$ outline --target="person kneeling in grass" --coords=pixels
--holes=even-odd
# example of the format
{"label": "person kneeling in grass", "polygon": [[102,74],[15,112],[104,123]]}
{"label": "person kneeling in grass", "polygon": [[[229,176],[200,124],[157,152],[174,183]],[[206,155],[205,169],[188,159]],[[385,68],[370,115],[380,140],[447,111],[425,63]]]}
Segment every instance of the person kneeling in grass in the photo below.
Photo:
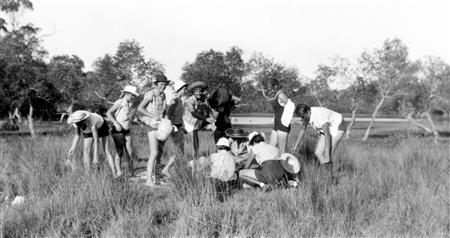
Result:
{"label": "person kneeling in grass", "polygon": [[295,110],[295,114],[301,118],[303,123],[302,127],[300,128],[299,135],[293,147],[293,152],[297,151],[297,148],[305,134],[307,125],[309,125],[316,130],[319,136],[315,150],[315,154],[321,164],[329,174],[330,178],[334,178],[332,175],[332,155],[342,139],[346,129],[346,125],[342,115],[329,109],[322,107],[310,107],[304,104],[298,104]]}
{"label": "person kneeling in grass", "polygon": [[91,157],[90,157],[92,146],[93,148],[93,161],[94,168],[99,169],[99,153],[98,149],[99,145],[99,141],[101,138],[103,149],[106,155],[107,161],[112,171],[114,177],[117,177],[114,166],[113,158],[110,152],[109,146],[107,142],[107,138],[109,134],[109,128],[105,120],[99,115],[95,113],[91,113],[87,111],[82,110],[78,110],[70,115],[67,121],[68,124],[72,124],[76,129],[76,133],[74,137],[72,145],[69,151],[69,157],[73,156],[75,148],[80,138],[80,135],[83,134],[83,155],[84,167],[89,170],[91,166]]}
{"label": "person kneeling in grass", "polygon": [[[265,138],[264,134],[256,131],[249,134],[249,155],[245,161],[244,169],[239,171],[239,179],[245,183],[252,185],[256,185],[261,187],[265,191],[271,189],[273,185],[274,185],[281,181],[285,178],[285,171],[283,168],[279,159],[279,151],[275,146],[268,144],[264,142]],[[253,160],[257,160],[256,161],[259,167],[255,169],[250,169],[250,166]]]}

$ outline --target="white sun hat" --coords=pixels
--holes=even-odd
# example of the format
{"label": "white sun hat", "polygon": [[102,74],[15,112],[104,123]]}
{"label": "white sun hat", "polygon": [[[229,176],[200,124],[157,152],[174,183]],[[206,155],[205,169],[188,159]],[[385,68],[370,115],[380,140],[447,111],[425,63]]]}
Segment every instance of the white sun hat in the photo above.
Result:
{"label": "white sun hat", "polygon": [[292,174],[297,174],[300,170],[300,164],[297,158],[293,155],[289,153],[283,153],[282,155],[281,153],[280,160],[281,164],[285,171],[286,171]]}
{"label": "white sun hat", "polygon": [[227,138],[223,137],[221,138],[220,138],[216,144],[216,146],[225,146],[230,147],[230,142]]}
{"label": "white sun hat", "polygon": [[127,92],[132,94],[136,96],[139,96],[139,93],[137,91],[137,87],[130,85],[128,85],[124,87],[123,92]]}
{"label": "white sun hat", "polygon": [[181,80],[174,80],[173,85],[173,89],[174,87],[175,92],[177,92],[182,88],[188,85],[185,82]]}
{"label": "white sun hat", "polygon": [[67,123],[69,124],[73,124],[81,121],[84,120],[90,116],[90,112],[82,110],[77,110],[79,111],[76,111],[71,114],[70,115],[68,119],[67,118]]}
{"label": "white sun hat", "polygon": [[264,133],[262,132],[252,131],[254,132],[251,132],[248,136],[249,141],[250,141],[254,138],[253,137],[259,134],[265,139],[266,138]]}

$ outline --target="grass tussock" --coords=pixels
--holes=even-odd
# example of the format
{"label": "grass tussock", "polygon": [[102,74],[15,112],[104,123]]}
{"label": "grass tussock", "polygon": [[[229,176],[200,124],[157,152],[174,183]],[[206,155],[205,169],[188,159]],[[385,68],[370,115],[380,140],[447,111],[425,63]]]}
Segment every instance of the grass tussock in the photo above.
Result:
{"label": "grass tussock", "polygon": [[[79,168],[74,171],[67,170],[62,163],[71,139],[67,137],[48,136],[32,140],[20,138],[9,138],[0,140],[0,192],[5,196],[22,195],[26,197],[25,205],[13,208],[5,203],[0,204],[0,233],[6,237],[185,237],[315,237],[332,236],[337,237],[410,236],[414,237],[433,236],[447,236],[449,232],[449,172],[448,145],[438,144],[419,138],[375,139],[366,143],[355,141],[345,141],[335,154],[334,173],[339,182],[335,185],[331,185],[325,174],[314,162],[312,148],[314,140],[309,140],[298,155],[302,161],[301,182],[296,189],[279,189],[264,193],[259,190],[239,190],[224,202],[216,201],[213,185],[205,173],[191,171],[186,165],[188,159],[179,155],[172,171],[172,189],[150,189],[134,183],[113,180],[105,164],[100,172],[89,173]],[[137,144],[138,150],[147,143]],[[191,154],[188,142],[186,154]],[[168,151],[174,146],[167,142]],[[211,150],[212,144],[206,146]]]}

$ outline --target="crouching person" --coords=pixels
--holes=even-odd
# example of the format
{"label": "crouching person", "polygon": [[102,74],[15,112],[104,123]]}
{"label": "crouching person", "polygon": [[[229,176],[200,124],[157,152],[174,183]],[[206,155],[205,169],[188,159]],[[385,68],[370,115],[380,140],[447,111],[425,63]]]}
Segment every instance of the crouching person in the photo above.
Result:
{"label": "crouching person", "polygon": [[[286,174],[284,168],[283,168],[279,158],[279,151],[275,146],[265,143],[265,137],[263,133],[255,132],[249,133],[249,155],[245,161],[244,169],[239,171],[239,179],[243,182],[249,185],[255,185],[261,187],[265,191],[272,189],[273,187],[284,179]],[[250,166],[252,163],[255,159],[259,167],[255,169],[251,169]]]}
{"label": "crouching person", "polygon": [[229,196],[231,195],[232,189],[238,187],[236,169],[235,163],[237,159],[230,151],[230,141],[225,138],[220,138],[216,144],[217,148],[217,152],[210,155],[211,169],[210,175],[213,180],[215,186],[216,194],[217,199],[222,202]]}

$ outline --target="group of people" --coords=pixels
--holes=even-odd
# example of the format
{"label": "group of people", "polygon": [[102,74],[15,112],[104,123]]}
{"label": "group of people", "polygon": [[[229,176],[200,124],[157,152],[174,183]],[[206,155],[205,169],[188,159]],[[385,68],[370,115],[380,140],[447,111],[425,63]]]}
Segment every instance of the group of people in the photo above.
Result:
{"label": "group of people", "polygon": [[[266,190],[277,184],[288,182],[289,178],[294,178],[301,168],[299,162],[293,154],[303,139],[307,125],[311,125],[318,133],[319,137],[315,152],[320,164],[332,170],[332,154],[341,140],[346,128],[341,114],[322,107],[310,107],[304,104],[295,105],[280,88],[277,80],[272,80],[267,89],[261,88],[262,94],[272,106],[274,115],[274,125],[268,142],[264,133],[256,131],[249,133],[239,128],[232,128],[230,114],[234,106],[240,103],[241,99],[224,87],[220,87],[208,92],[208,84],[198,81],[189,85],[181,80],[175,80],[171,84],[162,73],[155,77],[152,89],[145,93],[143,98],[136,110],[132,108],[133,98],[139,95],[135,86],[125,86],[120,97],[109,109],[106,114],[110,125],[101,115],[83,110],[74,111],[69,117],[67,122],[75,127],[76,131],[69,153],[72,157],[79,140],[83,135],[83,161],[85,168],[99,168],[99,148],[103,149],[109,166],[114,176],[119,177],[124,175],[121,168],[121,159],[128,156],[128,171],[133,174],[133,155],[131,133],[131,122],[136,114],[147,130],[148,140],[150,151],[147,164],[146,179],[146,186],[156,186],[161,183],[162,175],[170,176],[169,168],[178,155],[185,155],[185,135],[189,134],[192,138],[193,154],[195,159],[187,163],[194,169],[209,168],[210,175],[218,187],[226,190],[237,185],[261,187]],[[205,157],[199,157],[199,133],[201,129],[212,130],[217,152]],[[170,136],[177,147],[163,170],[157,172],[165,142]],[[295,115],[302,119],[300,134],[288,154],[287,141]],[[108,135],[112,137],[117,153],[113,157],[107,142]],[[192,96],[186,97],[187,90]]]}

